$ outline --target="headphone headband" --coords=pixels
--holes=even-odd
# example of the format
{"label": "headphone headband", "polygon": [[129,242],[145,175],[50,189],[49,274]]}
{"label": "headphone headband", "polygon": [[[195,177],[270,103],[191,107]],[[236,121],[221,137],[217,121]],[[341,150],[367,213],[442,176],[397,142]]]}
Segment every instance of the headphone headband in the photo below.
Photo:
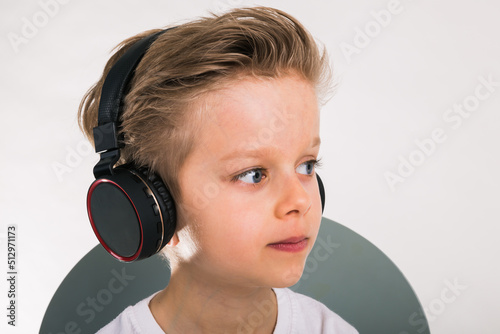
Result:
{"label": "headphone headband", "polygon": [[113,66],[106,77],[102,90],[101,100],[99,105],[98,124],[100,126],[111,122],[118,123],[121,110],[121,103],[123,96],[134,73],[136,67],[143,57],[145,53],[153,42],[162,34],[167,30],[164,30],[145,37],[131,46],[118,60]]}
{"label": "headphone headband", "polygon": [[94,175],[96,178],[102,175],[112,174],[114,164],[117,162],[120,156],[119,148],[121,143],[118,134],[120,127],[120,116],[122,112],[123,97],[135,72],[135,69],[150,46],[160,35],[169,30],[167,29],[145,37],[131,46],[118,60],[112,67],[106,77],[102,89],[98,112],[98,126],[93,129],[93,133],[96,153],[101,153],[101,158],[94,168]]}

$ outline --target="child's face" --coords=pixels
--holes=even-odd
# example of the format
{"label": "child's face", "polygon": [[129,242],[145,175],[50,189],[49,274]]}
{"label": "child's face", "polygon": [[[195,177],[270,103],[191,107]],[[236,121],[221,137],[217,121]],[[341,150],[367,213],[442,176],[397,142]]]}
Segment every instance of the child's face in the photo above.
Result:
{"label": "child's face", "polygon": [[[223,90],[211,93],[196,107],[203,108],[206,117],[196,138],[196,146],[180,170],[179,180],[182,191],[183,208],[187,223],[179,224],[177,233],[180,241],[177,245],[181,258],[180,265],[199,277],[215,282],[248,286],[286,287],[295,284],[302,274],[306,259],[316,239],[321,219],[321,202],[312,160],[317,158],[319,147],[319,112],[315,92],[310,84],[296,75],[275,79],[258,79],[250,77],[235,81]],[[277,249],[269,244],[299,236],[307,237],[306,246],[302,250],[291,252]]]}

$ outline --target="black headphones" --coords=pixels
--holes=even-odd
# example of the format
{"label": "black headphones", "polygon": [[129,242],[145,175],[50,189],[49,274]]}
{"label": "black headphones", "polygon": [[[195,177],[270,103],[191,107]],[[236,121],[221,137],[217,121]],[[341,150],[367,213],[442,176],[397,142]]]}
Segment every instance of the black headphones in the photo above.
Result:
{"label": "black headphones", "polygon": [[[123,262],[131,262],[149,257],[159,252],[168,242],[174,234],[176,226],[175,202],[161,178],[146,167],[137,167],[132,164],[126,164],[113,168],[120,157],[120,149],[123,145],[122,138],[118,137],[123,99],[136,67],[151,44],[167,29],[146,37],[132,45],[118,60],[108,73],[102,89],[98,113],[98,126],[93,129],[94,140],[96,152],[100,154],[100,159],[93,169],[95,180],[90,187],[87,196],[87,212],[94,232],[102,245],[112,256]],[[325,198],[324,185],[316,173],[322,204],[324,210]]]}

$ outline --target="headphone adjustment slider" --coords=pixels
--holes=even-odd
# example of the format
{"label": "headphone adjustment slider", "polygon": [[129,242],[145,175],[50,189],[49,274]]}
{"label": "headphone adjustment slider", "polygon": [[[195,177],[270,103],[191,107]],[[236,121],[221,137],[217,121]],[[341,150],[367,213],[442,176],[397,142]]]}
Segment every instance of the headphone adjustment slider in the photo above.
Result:
{"label": "headphone adjustment slider", "polygon": [[95,149],[96,153],[100,153],[104,151],[107,151],[119,148],[118,137],[117,125],[113,122],[109,122],[102,125],[96,126],[98,127],[93,128],[93,132]]}

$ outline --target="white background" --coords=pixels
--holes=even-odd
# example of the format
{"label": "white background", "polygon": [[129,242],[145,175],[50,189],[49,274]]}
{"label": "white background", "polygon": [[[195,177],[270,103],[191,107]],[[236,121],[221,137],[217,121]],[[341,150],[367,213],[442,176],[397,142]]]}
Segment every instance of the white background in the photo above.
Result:
{"label": "white background", "polygon": [[[500,4],[495,1],[457,1],[401,0],[386,27],[376,23],[375,14],[388,7],[389,1],[260,1],[258,2],[282,9],[297,17],[329,51],[340,86],[335,96],[322,110],[322,150],[324,166],[319,172],[325,183],[328,198],[325,216],[345,225],[371,241],[393,260],[410,282],[427,311],[432,333],[499,333],[498,308],[500,273],[497,257],[500,253],[499,233],[500,145],[500,86],[496,86],[460,124],[442,119],[454,104],[471,103],[480,77],[500,82]],[[0,279],[0,332],[5,333],[37,333],[44,313],[54,292],[67,273],[97,242],[86,217],[85,197],[97,155],[89,151],[76,122],[77,107],[85,91],[98,79],[112,48],[122,40],[141,31],[187,20],[214,11],[255,3],[238,0],[182,1],[101,1],[61,0],[48,11],[43,4],[51,1],[1,1],[0,8],[1,28],[0,49],[1,170],[0,177],[0,267],[6,273],[6,231],[9,224],[18,224],[18,328],[6,326],[7,279]],[[400,157],[407,160],[411,157],[421,164],[391,189],[385,177],[386,172],[397,173]],[[447,140],[437,144],[429,155],[418,154],[416,140],[425,141],[440,127]],[[463,288],[455,295],[446,289],[446,282],[456,280]],[[27,22],[38,24],[38,31],[25,35]],[[348,44],[358,49],[350,56],[341,50]],[[67,165],[68,171],[58,175],[53,167]],[[359,32],[366,29],[371,37],[363,42]],[[26,40],[17,46],[11,41],[14,35]]]}

